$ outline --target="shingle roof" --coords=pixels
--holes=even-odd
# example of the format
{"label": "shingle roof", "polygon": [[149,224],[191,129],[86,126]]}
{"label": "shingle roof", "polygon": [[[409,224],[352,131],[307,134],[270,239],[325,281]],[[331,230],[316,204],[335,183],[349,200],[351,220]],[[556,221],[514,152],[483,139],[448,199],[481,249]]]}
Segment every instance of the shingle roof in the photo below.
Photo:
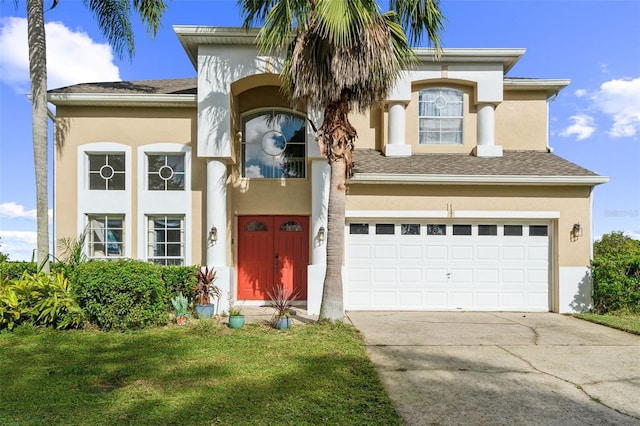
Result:
{"label": "shingle roof", "polygon": [[503,157],[483,158],[467,154],[413,154],[409,157],[385,157],[381,152],[371,149],[356,149],[354,153],[355,173],[379,174],[416,175],[449,175],[472,176],[536,176],[597,177],[596,173],[581,167],[551,153],[536,151],[505,151]]}
{"label": "shingle roof", "polygon": [[123,81],[117,82],[84,83],[50,90],[48,93],[53,94],[87,93],[96,94],[197,94],[197,78],[189,78],[154,80]]}

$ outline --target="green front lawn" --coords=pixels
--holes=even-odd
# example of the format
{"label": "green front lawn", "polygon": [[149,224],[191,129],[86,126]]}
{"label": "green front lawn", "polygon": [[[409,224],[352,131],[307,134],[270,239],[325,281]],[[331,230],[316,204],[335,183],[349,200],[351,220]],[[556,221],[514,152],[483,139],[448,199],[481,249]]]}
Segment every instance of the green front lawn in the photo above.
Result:
{"label": "green front lawn", "polygon": [[576,314],[575,317],[596,323],[618,329],[631,333],[640,335],[640,315],[626,314]]}
{"label": "green front lawn", "polygon": [[113,424],[152,425],[202,425],[221,424],[234,425],[323,424],[338,425],[361,424],[402,424],[367,356],[361,337],[352,327],[344,325],[328,326],[306,325],[280,331],[261,325],[249,325],[239,330],[230,330],[214,321],[203,320],[184,327],[177,326],[125,333],[110,332],[37,330],[26,328],[0,334],[0,425],[109,425]]}

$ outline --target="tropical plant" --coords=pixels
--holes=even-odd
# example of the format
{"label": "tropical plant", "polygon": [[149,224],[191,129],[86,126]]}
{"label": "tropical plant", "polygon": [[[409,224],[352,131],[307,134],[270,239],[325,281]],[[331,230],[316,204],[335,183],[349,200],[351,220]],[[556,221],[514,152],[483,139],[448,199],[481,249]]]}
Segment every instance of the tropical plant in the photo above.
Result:
{"label": "tropical plant", "polygon": [[[357,132],[349,121],[349,113],[354,110],[362,111],[385,99],[402,71],[418,61],[409,43],[418,43],[425,31],[434,48],[440,49],[439,34],[442,30],[444,18],[439,9],[439,0],[390,0],[390,11],[382,14],[376,0],[239,0],[245,28],[257,25],[262,26],[257,39],[259,49],[268,55],[285,53],[286,57],[281,75],[283,87],[288,90],[294,103],[306,103],[307,107],[324,110],[323,121],[317,132],[317,141],[331,168],[328,208],[327,265],[320,314],[321,320],[342,321],[344,314],[341,270],[343,266],[346,181],[353,173],[352,155]],[[409,39],[402,28],[407,28]]]}
{"label": "tropical plant", "polygon": [[195,288],[196,299],[196,303],[200,305],[206,305],[210,303],[211,298],[219,299],[221,295],[221,289],[214,284],[215,280],[217,279],[215,269],[205,266],[197,269],[196,275],[197,277],[197,284]]}
{"label": "tropical plant", "polygon": [[289,317],[293,304],[298,297],[298,293],[291,291],[288,295],[285,287],[281,282],[273,287],[271,291],[267,291],[267,294],[270,299],[270,306],[274,308],[274,314],[272,320],[275,323],[280,317]]}
{"label": "tropical plant", "polygon": [[25,324],[37,326],[52,326],[59,329],[65,328],[80,327],[84,322],[84,314],[72,292],[70,283],[63,273],[49,274],[39,272],[34,274],[24,273],[20,279],[10,280],[5,277],[0,283],[0,329],[4,328],[13,329],[16,325]]}
{"label": "tropical plant", "polygon": [[182,294],[182,292],[181,292],[172,298],[171,302],[173,306],[176,313],[177,314],[185,314],[188,312],[189,306],[189,301],[187,297]]}
{"label": "tropical plant", "polygon": [[[48,129],[46,47],[43,0],[27,0],[27,25],[32,107],[32,129],[36,185],[37,235],[37,261],[44,264],[44,271],[49,272],[48,193]],[[119,56],[127,49],[131,59],[135,51],[133,32],[131,23],[132,7],[146,25],[148,31],[154,36],[160,24],[163,12],[166,8],[164,0],[102,0],[83,0],[84,4],[95,16],[101,31]],[[59,0],[52,0],[51,10],[59,4]],[[19,2],[15,0],[16,8]]]}
{"label": "tropical plant", "polygon": [[230,303],[229,306],[229,310],[228,312],[229,316],[239,316],[243,315],[242,309],[241,307],[237,307],[232,303]]}

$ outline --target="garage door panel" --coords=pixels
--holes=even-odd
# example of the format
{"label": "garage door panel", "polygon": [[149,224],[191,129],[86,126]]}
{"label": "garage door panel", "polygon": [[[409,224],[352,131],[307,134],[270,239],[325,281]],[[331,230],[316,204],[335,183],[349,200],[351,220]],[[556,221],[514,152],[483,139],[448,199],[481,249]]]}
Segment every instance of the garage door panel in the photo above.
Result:
{"label": "garage door panel", "polygon": [[499,268],[493,269],[481,269],[477,270],[477,277],[476,281],[480,283],[500,283],[499,274]]}
{"label": "garage door panel", "polygon": [[451,260],[473,261],[473,246],[470,245],[466,246],[451,246]]}
{"label": "garage door panel", "polygon": [[412,283],[419,284],[423,282],[422,275],[422,269],[414,269],[404,268],[399,270],[400,283]]}
{"label": "garage door panel", "polygon": [[450,306],[457,309],[471,307],[473,306],[473,292],[453,292],[449,294]]}
{"label": "garage door panel", "polygon": [[528,249],[528,260],[542,260],[546,261],[548,257],[548,247],[531,247],[531,245]]}
{"label": "garage door panel", "polygon": [[448,253],[448,247],[445,245],[427,245],[425,252],[426,256],[425,260],[431,261],[442,260],[447,260],[449,256]]}
{"label": "garage door panel", "polygon": [[499,299],[499,293],[495,292],[477,292],[475,301],[474,305],[480,308],[494,308],[500,306]]}
{"label": "garage door panel", "polygon": [[397,272],[395,268],[376,268],[372,270],[373,280],[376,284],[383,283],[391,285],[396,282],[397,278]]}
{"label": "garage door panel", "polygon": [[440,292],[436,291],[425,292],[424,298],[426,306],[432,308],[446,308],[449,302],[448,299],[448,293],[444,291]]}
{"label": "garage door panel", "polygon": [[489,260],[492,261],[498,261],[500,258],[500,247],[497,245],[489,246],[483,245],[476,248],[476,259],[483,261]]}
{"label": "garage door panel", "polygon": [[349,256],[350,260],[355,261],[362,259],[368,261],[371,257],[371,245],[367,244],[368,245],[362,244],[350,244],[348,248],[349,252]]}
{"label": "garage door panel", "polygon": [[373,247],[374,255],[374,259],[379,260],[395,260],[397,257],[397,247],[394,245],[382,245]]}
{"label": "garage door panel", "polygon": [[368,268],[358,268],[352,267],[349,271],[348,277],[349,283],[356,287],[361,286],[368,287],[371,281],[371,270]]}
{"label": "garage door panel", "polygon": [[422,259],[423,255],[423,247],[418,245],[401,245],[399,248],[399,261],[418,261]]}
{"label": "garage door panel", "polygon": [[520,245],[516,246],[512,245],[502,246],[502,254],[501,258],[508,261],[513,260],[521,261],[525,259],[525,251],[524,247]]}
{"label": "garage door panel", "polygon": [[520,307],[525,306],[525,296],[523,292],[502,292],[502,305],[506,307]]}
{"label": "garage door panel", "polygon": [[[399,233],[406,221],[385,219],[384,221],[368,220],[370,234],[347,235],[347,280],[345,288],[348,309],[451,310],[523,310],[546,311],[549,306],[549,265],[550,245],[548,236],[529,237],[529,224],[513,221],[508,229],[497,221],[480,228],[477,223],[465,223],[464,235],[452,235],[454,221],[446,222],[446,235],[428,234],[429,225],[444,225],[444,220],[421,221],[418,233]],[[393,224],[396,234],[375,235],[376,223]],[[466,235],[471,226],[471,235]],[[418,222],[411,219],[412,225]]]}

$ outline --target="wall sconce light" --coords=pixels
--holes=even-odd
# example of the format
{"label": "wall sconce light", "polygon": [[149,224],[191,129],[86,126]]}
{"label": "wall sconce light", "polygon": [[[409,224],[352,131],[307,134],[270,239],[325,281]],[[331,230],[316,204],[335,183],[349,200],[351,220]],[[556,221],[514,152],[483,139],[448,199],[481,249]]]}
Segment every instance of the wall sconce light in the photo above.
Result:
{"label": "wall sconce light", "polygon": [[583,235],[583,229],[580,223],[575,223],[572,228],[571,233],[572,241],[576,241],[577,239]]}
{"label": "wall sconce light", "polygon": [[321,243],[325,241],[326,233],[326,231],[324,227],[320,227],[317,234],[317,240]]}
{"label": "wall sconce light", "polygon": [[214,226],[212,226],[209,232],[208,237],[209,242],[213,244],[217,242],[217,228]]}

